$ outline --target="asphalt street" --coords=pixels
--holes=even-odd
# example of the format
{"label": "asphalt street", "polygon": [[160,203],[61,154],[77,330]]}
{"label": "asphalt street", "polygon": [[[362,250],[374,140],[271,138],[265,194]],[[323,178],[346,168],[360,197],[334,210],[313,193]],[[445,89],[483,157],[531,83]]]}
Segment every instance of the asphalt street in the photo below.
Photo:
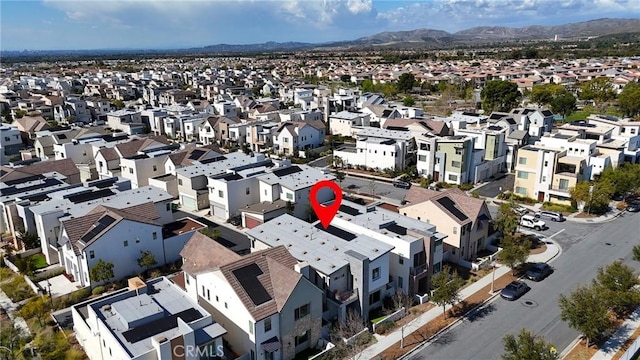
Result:
{"label": "asphalt street", "polygon": [[[379,181],[375,181],[375,185],[373,189],[373,194],[379,196],[395,200],[395,202],[399,204],[404,198],[407,192],[407,189],[398,188],[393,186],[393,184]],[[371,194],[372,190],[371,186],[372,180],[350,176],[347,176],[342,182],[341,186],[344,191],[353,191],[366,194]]]}
{"label": "asphalt street", "polygon": [[[487,305],[473,317],[465,320],[451,330],[417,352],[410,359],[488,359],[499,359],[503,351],[502,338],[507,334],[517,334],[523,327],[543,337],[561,351],[566,348],[579,334],[560,319],[559,294],[568,294],[579,284],[587,284],[595,277],[598,268],[620,259],[636,269],[640,269],[640,263],[631,260],[631,248],[638,243],[638,237],[640,214],[625,214],[614,220],[600,224],[581,224],[566,222],[549,224],[551,228],[543,233],[560,243],[563,251],[551,264],[555,271],[548,278],[538,283],[527,281],[531,287],[530,291],[517,301],[509,302],[498,297]],[[566,248],[563,243],[569,244]]]}

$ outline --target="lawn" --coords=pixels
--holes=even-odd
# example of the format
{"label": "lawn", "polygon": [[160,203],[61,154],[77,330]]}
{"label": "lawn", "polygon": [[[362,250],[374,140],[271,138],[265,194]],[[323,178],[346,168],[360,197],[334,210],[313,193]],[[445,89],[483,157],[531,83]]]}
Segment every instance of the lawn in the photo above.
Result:
{"label": "lawn", "polygon": [[33,269],[39,269],[44,268],[48,266],[46,262],[46,260],[43,254],[39,253],[32,255],[27,258],[28,260],[31,264]]}

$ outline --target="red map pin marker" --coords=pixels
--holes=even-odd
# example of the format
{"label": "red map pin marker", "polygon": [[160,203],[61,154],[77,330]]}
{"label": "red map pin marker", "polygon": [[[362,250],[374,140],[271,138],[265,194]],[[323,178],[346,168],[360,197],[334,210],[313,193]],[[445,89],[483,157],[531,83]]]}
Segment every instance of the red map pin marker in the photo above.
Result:
{"label": "red map pin marker", "polygon": [[[329,180],[323,180],[316,183],[310,190],[310,202],[318,218],[320,219],[321,223],[326,229],[329,225],[339,209],[342,199],[342,191],[338,184]],[[332,204],[328,206],[324,206],[319,203],[317,199],[317,192],[323,188],[329,188],[335,193],[335,199]]]}

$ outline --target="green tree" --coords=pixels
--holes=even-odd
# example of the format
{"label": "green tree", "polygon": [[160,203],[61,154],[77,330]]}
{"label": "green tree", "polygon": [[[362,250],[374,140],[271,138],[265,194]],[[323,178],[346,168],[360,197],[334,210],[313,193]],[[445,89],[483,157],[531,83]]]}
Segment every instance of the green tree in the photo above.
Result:
{"label": "green tree", "polygon": [[49,304],[48,297],[42,296],[38,296],[31,299],[25,304],[24,304],[20,310],[20,315],[26,319],[37,318],[39,325],[44,326],[42,321],[48,314],[49,310]]}
{"label": "green tree", "polygon": [[410,96],[406,96],[403,100],[403,105],[406,106],[410,107],[414,105],[415,104],[415,100],[414,98]]}
{"label": "green tree", "polygon": [[96,282],[108,281],[114,277],[114,263],[106,262],[100,258],[97,263],[92,267],[90,269],[90,277],[91,281]]}
{"label": "green tree", "polygon": [[605,179],[597,182],[580,182],[573,188],[569,189],[569,193],[572,199],[578,203],[583,203],[589,214],[593,211],[600,212],[607,208],[612,194],[614,193],[614,186],[611,181]]}
{"label": "green tree", "polygon": [[630,82],[625,86],[621,92],[618,97],[618,104],[620,108],[624,115],[632,117],[640,114],[640,84],[635,82]]}
{"label": "green tree", "polygon": [[561,114],[564,119],[576,110],[576,99],[573,94],[566,93],[553,98],[550,104],[551,105],[551,109],[554,113]]}
{"label": "green tree", "polygon": [[614,193],[621,194],[625,194],[629,192],[633,192],[640,188],[640,164],[633,164],[625,162],[615,168],[611,167],[608,167],[603,170],[599,176],[598,181],[609,181],[613,186]]}
{"label": "green tree", "polygon": [[632,251],[633,253],[633,260],[638,261],[640,262],[640,245],[635,245],[637,246],[634,246]]}
{"label": "green tree", "polygon": [[17,234],[17,238],[19,242],[23,245],[25,249],[32,249],[36,248],[40,246],[40,240],[37,234],[24,231],[19,231]]}
{"label": "green tree", "polygon": [[559,358],[554,346],[546,342],[543,337],[534,334],[526,329],[522,329],[517,337],[511,334],[506,335],[503,339],[505,354],[501,355],[503,360],[555,360]]}
{"label": "green tree", "polygon": [[518,105],[521,95],[516,84],[509,81],[495,80],[491,80],[486,83],[485,88],[481,91],[482,107],[486,114],[495,111],[509,111]]}
{"label": "green tree", "polygon": [[459,299],[459,290],[464,284],[464,280],[458,275],[457,271],[454,270],[450,276],[451,270],[449,266],[445,265],[441,271],[432,277],[432,283],[433,291],[430,300],[439,306],[442,306],[445,319],[446,317],[446,305],[454,305]]}
{"label": "green tree", "polygon": [[497,230],[501,232],[503,236],[511,235],[515,233],[518,227],[519,217],[515,210],[516,206],[515,201],[511,200],[505,203],[501,203],[498,210],[498,213],[494,221],[494,226]]}
{"label": "green tree", "polygon": [[398,89],[396,87],[393,83],[386,83],[382,85],[382,89],[381,90],[384,97],[389,98],[393,98],[398,93]]}
{"label": "green tree", "polygon": [[256,86],[255,86],[251,88],[253,96],[258,97],[260,96],[261,92],[262,89],[260,87]]}
{"label": "green tree", "polygon": [[598,294],[598,291],[592,287],[585,286],[581,286],[576,289],[568,296],[561,294],[559,300],[559,304],[561,311],[561,316],[562,320],[567,322],[569,326],[583,334],[586,338],[588,347],[590,341],[598,339],[603,333],[611,328],[612,322],[608,313],[608,307]]}
{"label": "green tree", "polygon": [[406,93],[410,92],[413,88],[415,86],[416,82],[415,76],[411,73],[404,73],[399,76],[397,83],[397,90],[402,93]]}
{"label": "green tree", "polygon": [[361,89],[363,93],[367,93],[374,92],[376,91],[376,87],[372,80],[367,80],[369,79],[365,80],[361,83]]}
{"label": "green tree", "polygon": [[154,255],[151,251],[147,250],[148,251],[141,251],[141,255],[137,260],[139,267],[143,267],[147,270],[156,265],[157,265],[157,262]]}
{"label": "green tree", "polygon": [[540,105],[550,105],[555,98],[561,95],[567,94],[568,92],[564,86],[556,84],[541,84],[533,86],[530,96],[531,101]]}
{"label": "green tree", "polygon": [[210,227],[208,227],[200,230],[200,233],[211,238],[211,239],[216,240],[221,236],[219,229],[214,229]]}
{"label": "green tree", "polygon": [[125,106],[124,102],[122,100],[118,99],[114,100],[113,100],[112,104],[118,109],[123,109]]}
{"label": "green tree", "polygon": [[516,239],[514,235],[509,234],[504,236],[500,241],[500,245],[502,248],[497,257],[500,262],[508,266],[512,269],[512,274],[515,274],[516,267],[526,262],[531,246],[529,240],[523,237],[519,238],[523,240]]}
{"label": "green tree", "polygon": [[596,105],[600,105],[606,102],[615,98],[616,94],[611,81],[608,77],[598,77],[584,83],[580,86],[579,97],[584,100],[593,100]]}
{"label": "green tree", "polygon": [[629,309],[634,308],[640,303],[640,293],[633,288],[639,283],[638,277],[632,268],[620,261],[617,261],[604,268],[600,267],[593,284],[594,288],[600,291],[600,295],[607,304],[609,308],[615,312],[619,316],[624,315]]}

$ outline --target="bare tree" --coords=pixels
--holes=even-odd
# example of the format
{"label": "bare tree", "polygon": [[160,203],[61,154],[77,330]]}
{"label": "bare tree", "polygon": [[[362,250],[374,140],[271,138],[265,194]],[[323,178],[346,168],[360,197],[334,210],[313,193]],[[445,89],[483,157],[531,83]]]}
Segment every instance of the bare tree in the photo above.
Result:
{"label": "bare tree", "polygon": [[347,311],[346,318],[334,326],[331,335],[332,341],[336,347],[330,358],[342,358],[357,359],[361,356],[361,352],[366,348],[370,340],[371,334],[368,332],[361,334],[354,338],[352,338],[366,328],[364,321],[358,312],[352,309]]}
{"label": "bare tree", "polygon": [[375,191],[377,188],[377,182],[376,184],[375,180],[371,180],[367,185],[370,191],[371,198],[372,197],[375,195]]}
{"label": "bare tree", "polygon": [[414,297],[408,294],[403,293],[399,288],[391,298],[391,302],[393,307],[392,311],[397,311],[404,308],[404,314],[402,318],[406,320],[401,327],[401,337],[400,348],[404,348],[404,332],[408,324],[415,318],[417,314],[411,311],[411,307],[413,306],[415,302]]}

